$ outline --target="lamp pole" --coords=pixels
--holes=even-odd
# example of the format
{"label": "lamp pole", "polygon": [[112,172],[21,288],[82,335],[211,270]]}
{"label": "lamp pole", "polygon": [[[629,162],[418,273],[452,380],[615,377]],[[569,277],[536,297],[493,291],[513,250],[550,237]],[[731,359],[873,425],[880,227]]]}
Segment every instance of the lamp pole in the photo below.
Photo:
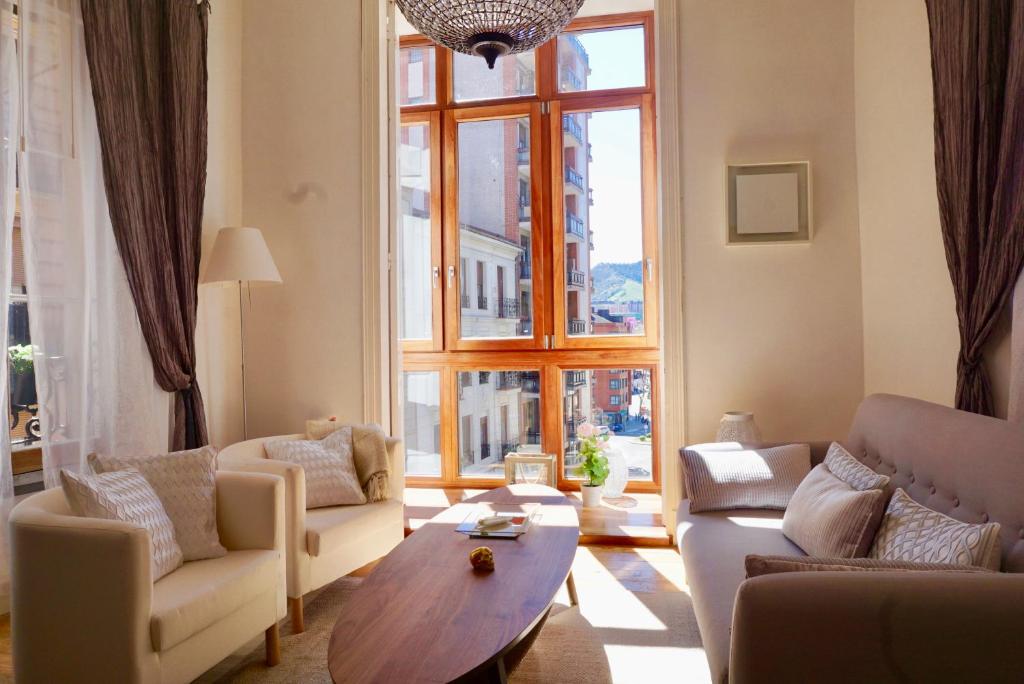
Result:
{"label": "lamp pole", "polygon": [[241,396],[243,415],[243,440],[247,440],[247,409],[245,379],[245,354],[244,350],[245,344],[245,332],[242,289],[243,287],[243,280],[238,280],[239,306],[240,330],[240,348],[241,370]]}

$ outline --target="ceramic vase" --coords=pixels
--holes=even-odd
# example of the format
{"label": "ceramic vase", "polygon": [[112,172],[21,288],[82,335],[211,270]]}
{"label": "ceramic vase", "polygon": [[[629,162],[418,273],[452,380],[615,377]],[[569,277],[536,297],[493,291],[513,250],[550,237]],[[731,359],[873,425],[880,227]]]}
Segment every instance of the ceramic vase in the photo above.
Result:
{"label": "ceramic vase", "polygon": [[603,452],[608,461],[609,470],[609,474],[604,484],[604,489],[603,496],[609,498],[617,498],[622,496],[628,483],[629,473],[628,466],[623,452],[619,449],[615,447],[610,447]]}
{"label": "ceramic vase", "polygon": [[759,444],[762,440],[761,434],[754,420],[753,412],[731,411],[725,413],[721,419],[716,438],[716,442],[736,442],[744,444]]}
{"label": "ceramic vase", "polygon": [[599,507],[601,503],[601,499],[604,487],[603,485],[599,486],[581,485],[581,494],[584,508],[595,508]]}

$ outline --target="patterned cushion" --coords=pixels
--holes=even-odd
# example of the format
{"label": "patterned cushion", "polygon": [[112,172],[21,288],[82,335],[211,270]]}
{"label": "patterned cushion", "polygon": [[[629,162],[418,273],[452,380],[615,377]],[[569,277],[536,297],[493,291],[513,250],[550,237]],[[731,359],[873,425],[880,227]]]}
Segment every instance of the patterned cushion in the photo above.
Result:
{"label": "patterned cushion", "polygon": [[719,444],[689,446],[683,450],[684,471],[691,512],[751,508],[784,510],[794,492],[810,469],[810,447],[806,444],[794,444],[763,449],[728,449]]}
{"label": "patterned cushion", "polygon": [[174,526],[176,539],[181,547],[185,561],[222,557],[227,551],[220,543],[217,529],[215,479],[216,463],[216,449],[208,447],[159,455],[135,457],[121,457],[90,454],[88,461],[94,472],[101,473],[130,469],[139,470],[156,492]]}
{"label": "patterned cushion", "polygon": [[95,475],[82,475],[63,470],[60,475],[63,489],[70,508],[77,516],[116,520],[131,523],[147,530],[150,540],[152,578],[154,582],[182,565],[182,551],[175,539],[174,527],[154,489],[138,471],[127,470]]}
{"label": "patterned cushion", "polygon": [[853,558],[865,555],[870,547],[885,508],[885,493],[879,489],[859,491],[831,473],[825,464],[815,467],[801,483],[792,497],[784,515],[782,529],[783,534],[810,555],[832,558]]}
{"label": "patterned cushion", "polygon": [[873,489],[883,489],[888,485],[890,478],[885,475],[878,473],[859,461],[838,443],[833,442],[830,446],[824,461],[825,465],[832,474],[855,489],[861,491]]}
{"label": "patterned cushion", "polygon": [[845,559],[839,558],[770,556],[750,555],[745,557],[746,578],[762,575],[786,572],[823,571],[937,571],[977,572],[992,573],[989,568],[963,566],[950,564],[857,558]]}
{"label": "patterned cushion", "polygon": [[979,566],[999,570],[1001,553],[999,535],[1000,527],[999,523],[972,524],[961,522],[917,503],[903,489],[897,489],[893,495],[882,521],[869,556],[873,558],[934,563],[947,563],[964,566]]}
{"label": "patterned cushion", "polygon": [[356,472],[351,445],[351,430],[339,429],[320,440],[272,440],[264,444],[265,451],[270,459],[298,464],[304,469],[306,482],[306,509],[338,505],[365,504],[366,500]]}

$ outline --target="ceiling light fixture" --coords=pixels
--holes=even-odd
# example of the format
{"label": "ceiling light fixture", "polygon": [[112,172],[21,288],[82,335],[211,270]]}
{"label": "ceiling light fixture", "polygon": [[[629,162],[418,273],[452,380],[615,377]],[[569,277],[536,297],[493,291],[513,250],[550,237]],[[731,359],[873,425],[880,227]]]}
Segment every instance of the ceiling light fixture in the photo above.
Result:
{"label": "ceiling light fixture", "polygon": [[529,51],[552,38],[568,24],[580,9],[585,0],[395,0],[404,17],[419,31],[441,45],[461,53],[482,56],[492,70],[499,56]]}

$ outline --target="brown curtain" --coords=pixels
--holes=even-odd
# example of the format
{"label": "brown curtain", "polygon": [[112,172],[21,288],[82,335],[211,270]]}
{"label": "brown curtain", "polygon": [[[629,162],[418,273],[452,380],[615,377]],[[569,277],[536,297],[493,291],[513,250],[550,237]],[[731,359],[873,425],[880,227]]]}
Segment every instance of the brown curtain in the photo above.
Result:
{"label": "brown curtain", "polygon": [[201,223],[205,189],[207,146],[207,5],[193,0],[81,0],[86,46],[102,151],[105,186],[115,236],[159,385],[175,395],[172,448],[178,450],[208,443],[203,402],[195,377],[195,335],[198,273],[201,247]]}
{"label": "brown curtain", "polygon": [[957,370],[956,407],[992,416],[993,412],[990,384],[982,359],[983,348],[1000,316],[1007,310],[1015,283],[1024,265],[1024,0],[926,0],[930,30],[934,100],[935,158],[942,233],[957,306],[961,347]]}

